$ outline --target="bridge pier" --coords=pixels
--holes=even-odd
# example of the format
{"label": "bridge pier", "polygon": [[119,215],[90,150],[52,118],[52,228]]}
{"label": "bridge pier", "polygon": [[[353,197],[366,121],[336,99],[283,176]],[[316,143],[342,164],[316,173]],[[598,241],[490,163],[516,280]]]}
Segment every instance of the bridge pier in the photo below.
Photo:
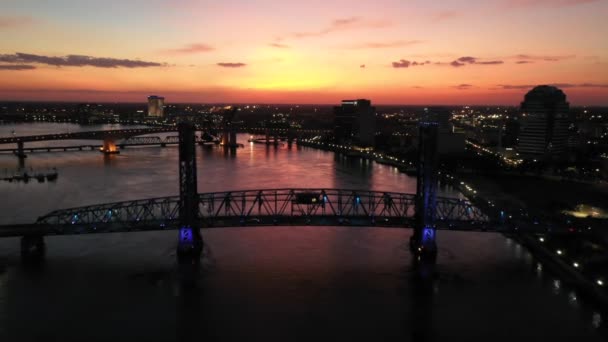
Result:
{"label": "bridge pier", "polygon": [[294,131],[293,133],[292,129],[288,129],[287,136],[288,148],[291,150],[294,139]]}
{"label": "bridge pier", "polygon": [[203,241],[199,226],[197,179],[195,145],[195,127],[192,123],[183,122],[179,124],[179,164],[180,186],[179,214],[180,224],[177,251],[178,264],[199,264],[203,246]]}
{"label": "bridge pier", "polygon": [[18,141],[17,144],[17,151],[15,151],[15,155],[19,158],[22,159],[27,157],[27,155],[25,153],[24,146],[24,142],[22,141]]}
{"label": "bridge pier", "polygon": [[43,260],[45,255],[45,250],[46,250],[43,236],[39,235],[26,235],[21,238],[21,257],[23,261],[28,262],[38,262]]}
{"label": "bridge pier", "polygon": [[435,218],[437,181],[438,156],[437,151],[438,129],[437,123],[431,122],[421,122],[419,129],[419,156],[417,172],[417,188],[415,204],[416,208],[414,232],[410,239],[410,249],[418,258],[434,261],[437,254]]}

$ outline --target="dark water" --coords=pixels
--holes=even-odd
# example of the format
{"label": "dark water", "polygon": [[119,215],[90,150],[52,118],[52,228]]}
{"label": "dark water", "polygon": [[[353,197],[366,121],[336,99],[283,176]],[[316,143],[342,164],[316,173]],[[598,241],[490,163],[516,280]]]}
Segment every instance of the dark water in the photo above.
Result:
{"label": "dark water", "polygon": [[[260,228],[211,229],[203,231],[206,245],[205,258],[194,288],[184,288],[175,261],[176,232],[47,237],[47,261],[41,269],[30,269],[19,264],[19,239],[0,239],[0,341],[14,341],[201,340],[314,340],[328,337],[335,340],[466,341],[509,341],[537,339],[551,341],[600,341],[605,317],[559,279],[543,270],[524,248],[499,234],[481,233],[439,232],[440,252],[435,270],[415,267],[407,247],[410,230],[336,227],[272,227]],[[53,209],[97,203],[177,194],[177,148],[130,148],[117,155],[105,157],[97,152],[66,152],[29,155],[26,168],[58,167],[59,179],[54,183],[0,183],[0,223],[28,222]],[[414,192],[416,181],[388,166],[337,157],[332,153],[303,148],[272,148],[247,144],[233,156],[220,149],[198,149],[199,191],[288,187],[320,187],[353,188]],[[81,129],[75,125],[30,125],[0,126],[0,136],[29,132],[41,133]],[[0,154],[0,171],[18,166],[15,156]],[[442,189],[445,195],[458,196],[449,189]]]}

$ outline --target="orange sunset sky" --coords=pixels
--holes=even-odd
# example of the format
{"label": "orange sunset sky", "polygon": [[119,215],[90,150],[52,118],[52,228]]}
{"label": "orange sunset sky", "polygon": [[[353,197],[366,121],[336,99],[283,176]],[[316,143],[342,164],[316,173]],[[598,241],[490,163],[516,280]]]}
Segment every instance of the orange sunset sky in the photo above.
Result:
{"label": "orange sunset sky", "polygon": [[169,102],[314,103],[336,103],[345,98],[369,98],[377,104],[518,104],[527,90],[536,84],[553,84],[562,88],[573,105],[608,105],[608,0],[455,0],[435,1],[251,0],[196,1],[192,0],[67,1],[3,0],[0,4],[0,100],[27,100],[143,102],[149,94],[164,95]]}

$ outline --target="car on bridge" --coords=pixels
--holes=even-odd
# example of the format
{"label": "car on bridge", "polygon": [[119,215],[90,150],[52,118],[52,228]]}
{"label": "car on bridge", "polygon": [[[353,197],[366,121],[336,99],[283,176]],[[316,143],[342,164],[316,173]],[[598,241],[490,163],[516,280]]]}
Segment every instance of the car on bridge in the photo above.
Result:
{"label": "car on bridge", "polygon": [[315,204],[323,202],[323,197],[321,193],[315,192],[303,192],[301,193],[296,193],[295,196],[295,200],[292,202],[299,204]]}

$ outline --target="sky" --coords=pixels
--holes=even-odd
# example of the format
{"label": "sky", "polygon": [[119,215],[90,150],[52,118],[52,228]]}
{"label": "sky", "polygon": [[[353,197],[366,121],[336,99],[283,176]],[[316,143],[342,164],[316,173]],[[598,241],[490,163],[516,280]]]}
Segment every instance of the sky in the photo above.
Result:
{"label": "sky", "polygon": [[100,102],[143,102],[150,94],[163,95],[168,103],[295,103],[334,104],[348,98],[369,98],[376,104],[487,104],[518,105],[527,91],[537,84],[551,84],[562,88],[573,105],[608,105],[608,0],[347,0],[107,0],[103,1],[83,0],[1,0],[0,5],[0,100]]}

